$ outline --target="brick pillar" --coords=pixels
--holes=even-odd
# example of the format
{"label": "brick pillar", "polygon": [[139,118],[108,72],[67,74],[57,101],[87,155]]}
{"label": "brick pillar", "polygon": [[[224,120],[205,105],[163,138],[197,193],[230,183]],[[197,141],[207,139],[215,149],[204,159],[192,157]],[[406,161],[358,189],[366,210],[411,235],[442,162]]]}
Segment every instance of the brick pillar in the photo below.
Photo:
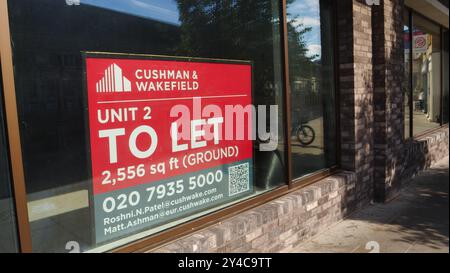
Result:
{"label": "brick pillar", "polygon": [[343,169],[355,172],[357,176],[356,187],[347,195],[356,197],[349,210],[363,206],[373,200],[373,173],[374,169],[373,142],[373,86],[372,43],[372,24],[371,19],[372,7],[366,4],[365,0],[339,0],[338,5],[338,22],[339,72],[340,92],[339,96],[340,104],[341,142],[341,164]]}
{"label": "brick pillar", "polygon": [[402,82],[404,71],[403,22],[402,23],[403,0],[381,0],[380,6],[373,6],[372,16],[374,59],[374,147],[375,160],[374,181],[374,196],[376,201],[383,202],[387,200],[400,186],[400,172],[402,171],[404,134],[404,116]]}

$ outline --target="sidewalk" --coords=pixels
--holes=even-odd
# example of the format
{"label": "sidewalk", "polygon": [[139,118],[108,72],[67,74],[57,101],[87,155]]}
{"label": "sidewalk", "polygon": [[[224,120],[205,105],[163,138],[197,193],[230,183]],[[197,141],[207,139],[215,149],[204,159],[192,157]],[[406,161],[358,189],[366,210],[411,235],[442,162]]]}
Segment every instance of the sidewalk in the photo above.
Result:
{"label": "sidewalk", "polygon": [[418,252],[433,253],[449,253],[449,181],[449,158],[447,157],[429,170],[424,172],[414,179],[408,187],[404,189],[398,198],[387,204],[376,204],[352,215],[347,219],[300,245],[295,252],[304,253],[344,253],[355,252],[366,253],[370,252],[393,253],[414,253]]}

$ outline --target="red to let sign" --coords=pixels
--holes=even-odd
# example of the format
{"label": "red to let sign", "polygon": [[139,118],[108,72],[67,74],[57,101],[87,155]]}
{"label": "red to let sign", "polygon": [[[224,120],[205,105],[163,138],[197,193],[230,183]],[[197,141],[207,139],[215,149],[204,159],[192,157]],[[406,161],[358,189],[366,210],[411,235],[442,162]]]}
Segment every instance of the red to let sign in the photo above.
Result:
{"label": "red to let sign", "polygon": [[[102,242],[143,230],[168,221],[253,193],[252,141],[248,136],[252,135],[252,112],[229,114],[230,109],[243,109],[252,104],[252,66],[250,62],[211,60],[186,58],[92,53],[85,53],[85,62],[90,154],[92,177],[92,189],[95,213],[96,241]],[[238,131],[245,128],[245,137],[231,138],[224,137],[230,129]]]}

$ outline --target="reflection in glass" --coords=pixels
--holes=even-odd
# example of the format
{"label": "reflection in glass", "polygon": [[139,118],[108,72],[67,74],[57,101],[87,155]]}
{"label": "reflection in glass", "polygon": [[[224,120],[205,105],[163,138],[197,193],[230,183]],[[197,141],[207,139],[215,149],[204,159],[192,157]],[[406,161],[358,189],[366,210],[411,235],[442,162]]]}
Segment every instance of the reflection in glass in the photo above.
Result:
{"label": "reflection in glass", "polygon": [[[92,237],[94,229],[88,195],[90,189],[88,171],[83,85],[83,73],[81,51],[95,51],[245,60],[253,61],[254,72],[254,105],[279,105],[279,127],[284,128],[282,110],[283,93],[279,28],[279,0],[204,1],[180,0],[81,0],[81,5],[67,5],[66,0],[8,0],[14,56],[16,86],[30,215],[34,252],[65,252],[67,241],[79,242],[82,251],[95,247]],[[280,148],[273,152],[255,152],[255,188],[259,191],[269,190],[285,183],[283,162],[284,154],[282,129],[279,133]]]}
{"label": "reflection in glass", "polygon": [[3,86],[1,76],[2,74],[0,69],[0,253],[7,253],[18,252],[17,244],[14,209],[11,191],[10,164],[8,153],[8,148],[5,127],[5,115],[3,107]]}
{"label": "reflection in glass", "polygon": [[334,67],[332,38],[333,34],[333,14],[332,1],[324,0],[296,0],[288,2],[287,10],[288,18],[289,60],[292,112],[292,128],[291,137],[292,141],[293,173],[295,179],[329,167],[335,164],[335,116]]}
{"label": "reflection in glass", "polygon": [[181,23],[179,19],[179,12],[177,8],[177,1],[171,0],[117,0],[113,1],[109,0],[81,0],[80,2],[85,5],[93,5],[91,6],[107,9],[121,13],[124,13],[131,16],[142,17],[162,22],[179,26]]}
{"label": "reflection in glass", "polygon": [[413,33],[413,88],[412,86],[413,93],[412,97],[413,101],[413,125],[414,135],[416,135],[433,128],[439,127],[441,120],[441,107],[440,103],[441,97],[441,51],[440,28],[432,23],[419,16],[414,16]]}

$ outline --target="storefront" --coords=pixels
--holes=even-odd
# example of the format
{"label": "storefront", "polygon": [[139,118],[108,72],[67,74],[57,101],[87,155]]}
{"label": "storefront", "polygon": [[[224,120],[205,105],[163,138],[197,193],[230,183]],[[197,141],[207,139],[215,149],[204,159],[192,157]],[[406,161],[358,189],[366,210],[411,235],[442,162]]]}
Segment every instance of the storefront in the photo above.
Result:
{"label": "storefront", "polygon": [[[448,34],[448,8],[441,4],[437,10],[447,14],[447,23],[431,20],[400,0],[384,1],[379,5],[368,5],[366,1],[348,0],[224,0],[220,1],[130,0],[113,1],[99,0],[0,0],[1,105],[0,194],[0,252],[32,252],[233,251],[284,251],[373,200],[383,202],[390,198],[408,177],[425,165],[412,167],[416,155],[404,156],[423,135],[441,134],[441,143],[448,143],[448,76]],[[402,167],[392,169],[389,160],[397,160]]]}
{"label": "storefront", "polygon": [[405,118],[405,137],[410,138],[425,133],[431,129],[436,128],[448,123],[448,107],[449,103],[448,90],[448,78],[445,73],[448,69],[448,29],[442,27],[411,9],[406,9],[404,14],[405,56]]}

